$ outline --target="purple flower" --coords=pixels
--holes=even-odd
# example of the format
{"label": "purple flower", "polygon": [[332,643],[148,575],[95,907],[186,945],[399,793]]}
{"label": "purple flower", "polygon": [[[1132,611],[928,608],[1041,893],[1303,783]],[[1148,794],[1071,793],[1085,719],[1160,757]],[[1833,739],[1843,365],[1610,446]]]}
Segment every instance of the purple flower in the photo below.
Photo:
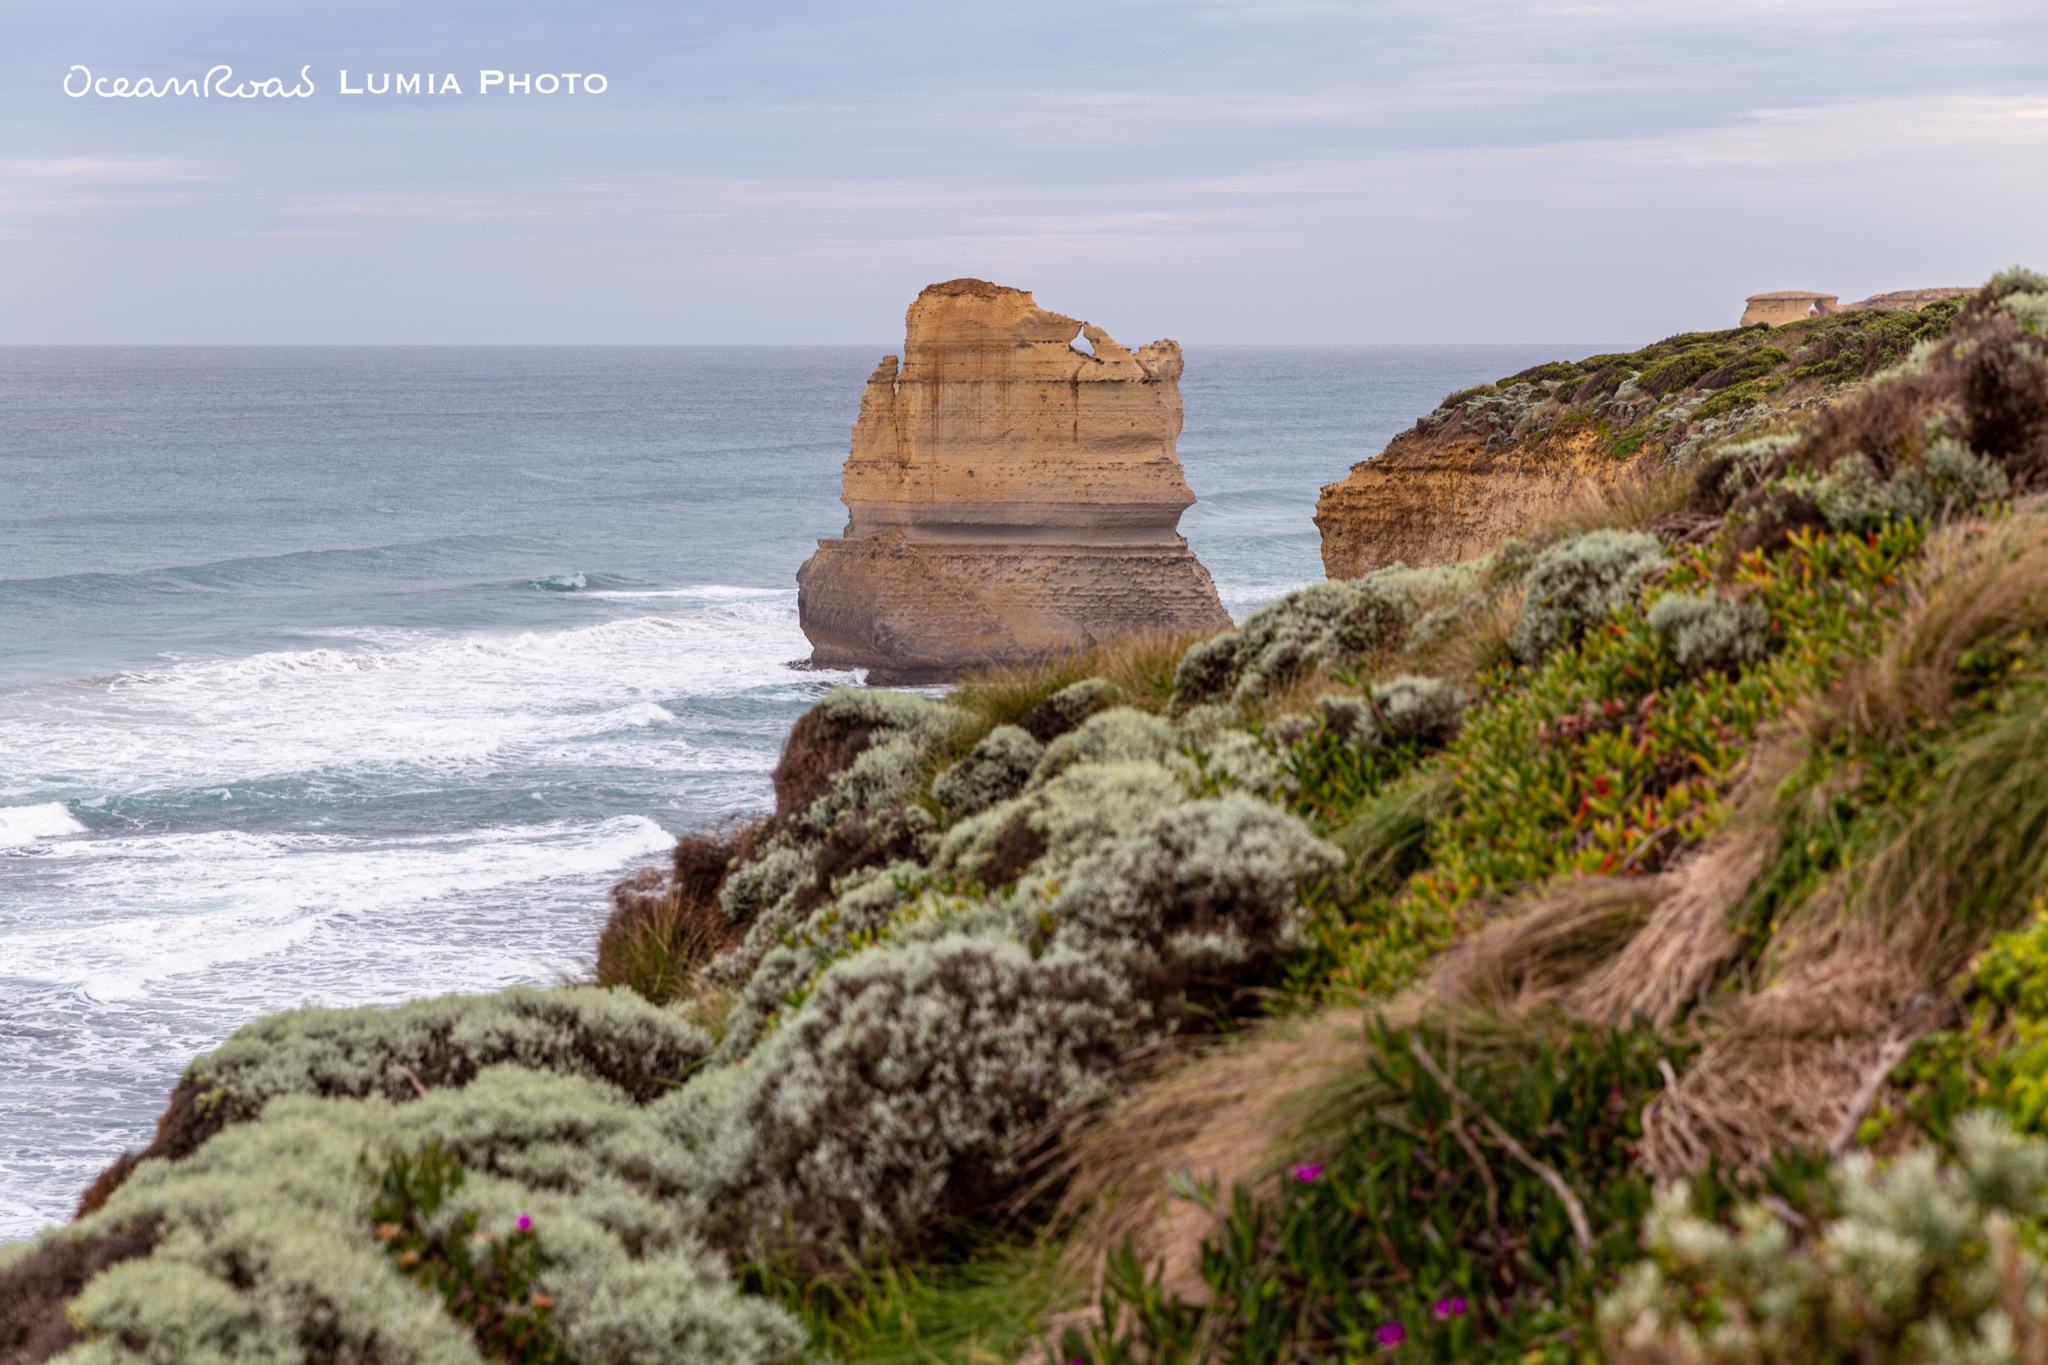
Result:
{"label": "purple flower", "polygon": [[1467,1307],[1466,1301],[1461,1296],[1451,1296],[1435,1302],[1434,1309],[1436,1317],[1443,1321],[1455,1317],[1461,1317],[1465,1314]]}
{"label": "purple flower", "polygon": [[528,1215],[523,1214],[518,1217],[516,1224],[518,1232],[530,1232],[532,1228],[532,1218]]}
{"label": "purple flower", "polygon": [[1293,1176],[1302,1183],[1310,1183],[1318,1179],[1325,1169],[1322,1163],[1297,1166],[1292,1169]]}
{"label": "purple flower", "polygon": [[1406,1338],[1405,1328],[1398,1322],[1388,1322],[1380,1326],[1376,1332],[1377,1342],[1384,1347],[1393,1347],[1402,1344]]}

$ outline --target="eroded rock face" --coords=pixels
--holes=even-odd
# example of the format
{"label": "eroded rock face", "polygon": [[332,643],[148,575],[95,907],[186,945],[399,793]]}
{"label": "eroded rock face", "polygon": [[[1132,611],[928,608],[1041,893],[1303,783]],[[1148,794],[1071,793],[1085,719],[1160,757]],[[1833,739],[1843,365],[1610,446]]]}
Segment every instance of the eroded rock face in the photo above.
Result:
{"label": "eroded rock face", "polygon": [[1181,513],[1194,502],[1174,452],[1181,421],[1179,347],[1168,339],[1130,353],[1099,328],[1038,308],[1029,293],[976,280],[957,280],[925,288],[907,312],[904,356],[885,358],[867,382],[842,483],[850,519],[843,538],[826,540],[798,572],[801,622],[820,667],[866,667],[879,683],[943,679],[978,664],[1027,658],[1145,630],[1220,630],[1230,626],[1211,581],[1176,529]]}
{"label": "eroded rock face", "polygon": [[1480,555],[1522,531],[1536,517],[1567,502],[1586,480],[1613,479],[1623,468],[1594,433],[1576,433],[1530,446],[1491,451],[1481,438],[1436,440],[1410,432],[1397,437],[1378,457],[1355,465],[1347,479],[1322,487],[1314,520],[1322,535],[1322,558],[1329,577],[1349,580],[1395,564],[1423,567],[1453,563]]}
{"label": "eroded rock face", "polygon": [[1826,303],[1832,311],[1716,333],[1683,333],[1634,351],[1547,363],[1452,396],[1339,482],[1323,487],[1316,514],[1326,572],[1333,579],[1353,579],[1397,562],[1420,568],[1473,558],[1548,517],[1580,492],[1599,493],[1635,469],[1682,467],[1701,451],[1783,423],[1802,410],[1821,406],[1906,358],[1917,343],[1944,337],[1957,311],[1951,291],[1920,289],[1837,307],[1832,296],[1787,292],[1776,299],[1807,311]]}

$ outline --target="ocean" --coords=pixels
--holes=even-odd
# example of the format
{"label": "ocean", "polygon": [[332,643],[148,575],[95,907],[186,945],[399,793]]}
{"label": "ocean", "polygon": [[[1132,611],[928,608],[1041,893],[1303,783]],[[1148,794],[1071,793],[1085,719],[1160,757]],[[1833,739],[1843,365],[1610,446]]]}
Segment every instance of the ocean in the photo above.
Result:
{"label": "ocean", "polygon": [[[677,831],[769,805],[769,775],[788,725],[845,675],[802,671],[793,574],[816,540],[844,524],[837,483],[863,381],[889,344],[847,347],[499,348],[0,348],[0,1239],[68,1217],[80,1191],[115,1154],[144,1143],[183,1064],[255,1016],[304,1003],[354,1005],[568,978],[588,962],[618,876],[662,856]],[[1396,347],[1187,347],[1181,458],[1199,501],[1181,525],[1235,615],[1320,576],[1315,495],[1450,391],[1602,345]]]}

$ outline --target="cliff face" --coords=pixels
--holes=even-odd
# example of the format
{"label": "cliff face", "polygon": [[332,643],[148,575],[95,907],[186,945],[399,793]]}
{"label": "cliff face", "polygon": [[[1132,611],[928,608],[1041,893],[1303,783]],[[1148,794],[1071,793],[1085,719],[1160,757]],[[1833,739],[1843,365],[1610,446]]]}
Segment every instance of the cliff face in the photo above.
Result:
{"label": "cliff face", "polygon": [[1871,306],[1785,323],[1675,336],[1642,350],[1537,366],[1509,378],[1452,395],[1374,458],[1355,464],[1348,478],[1322,488],[1315,517],[1328,576],[1347,580],[1399,561],[1417,568],[1471,558],[1515,534],[1585,484],[1613,481],[1635,463],[1687,454],[1705,443],[1772,427],[1794,412],[1828,403],[1844,389],[1905,358],[1918,341],[1945,336],[1959,305],[1947,299],[1908,310]]}
{"label": "cliff face", "polygon": [[[844,537],[826,540],[798,572],[800,619],[819,666],[869,668],[874,681],[934,681],[981,663],[1027,658],[1143,630],[1224,629],[1230,624],[1211,581],[1176,530],[1179,516],[1194,500],[1174,453],[1181,422],[1179,347],[1160,340],[1132,354],[1097,327],[1038,308],[1029,293],[973,279],[928,286],[907,311],[904,356],[885,358],[867,382],[842,482],[849,520]],[[1070,344],[1085,335],[1089,351]]]}

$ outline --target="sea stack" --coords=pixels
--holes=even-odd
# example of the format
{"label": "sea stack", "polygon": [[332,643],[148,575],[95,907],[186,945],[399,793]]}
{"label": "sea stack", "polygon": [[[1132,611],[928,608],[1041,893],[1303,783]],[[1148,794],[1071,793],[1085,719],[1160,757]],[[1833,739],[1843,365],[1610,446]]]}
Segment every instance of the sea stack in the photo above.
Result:
{"label": "sea stack", "polygon": [[867,669],[873,683],[945,681],[976,665],[1026,660],[1143,631],[1218,631],[1231,626],[1210,577],[1177,531],[1180,514],[1195,501],[1175,454],[1183,413],[1177,384],[1184,363],[1177,342],[1162,339],[1131,353],[1097,327],[1037,307],[1030,293],[970,278],[928,286],[907,310],[904,357],[885,356],[866,384],[841,487],[849,518],[842,538],[824,540],[798,572],[800,620],[818,667]]}

